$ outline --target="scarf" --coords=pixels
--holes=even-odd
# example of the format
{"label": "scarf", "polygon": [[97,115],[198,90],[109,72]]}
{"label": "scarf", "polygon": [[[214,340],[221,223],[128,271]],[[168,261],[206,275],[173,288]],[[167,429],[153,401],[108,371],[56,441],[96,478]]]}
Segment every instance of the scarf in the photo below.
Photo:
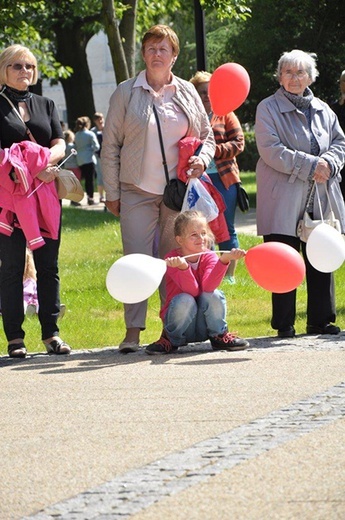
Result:
{"label": "scarf", "polygon": [[[310,136],[311,150],[311,154],[317,156],[319,155],[319,146],[316,139],[311,130],[311,122],[310,103],[314,97],[313,93],[309,87],[306,88],[302,96],[298,96],[287,91],[282,87],[284,95],[293,103],[296,108],[301,110],[305,115],[307,119]],[[314,182],[312,177],[316,166],[316,161],[309,174],[308,182],[309,184],[308,188],[306,210],[311,216],[313,219],[313,211],[315,192],[312,190]]]}
{"label": "scarf", "polygon": [[304,111],[308,109],[309,109],[310,105],[311,102],[314,97],[313,93],[309,87],[306,88],[303,94],[303,96],[299,96],[295,94],[293,94],[285,90],[284,87],[281,87],[284,95],[293,103],[295,107],[299,109]]}
{"label": "scarf", "polygon": [[7,96],[13,103],[17,104],[20,102],[24,102],[31,98],[32,97],[32,93],[28,90],[22,91],[17,90],[6,85],[5,86],[3,90],[3,91]]}

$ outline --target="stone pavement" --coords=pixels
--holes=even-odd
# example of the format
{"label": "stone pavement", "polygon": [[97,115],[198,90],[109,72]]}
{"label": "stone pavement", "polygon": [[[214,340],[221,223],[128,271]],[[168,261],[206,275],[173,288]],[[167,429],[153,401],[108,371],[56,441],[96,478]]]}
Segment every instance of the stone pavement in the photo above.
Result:
{"label": "stone pavement", "polygon": [[[177,353],[164,356],[147,356],[143,350],[122,356],[116,346],[100,349],[72,351],[71,356],[52,357],[45,354],[31,354],[24,361],[0,357],[0,454],[0,520],[34,519],[41,520],[131,519],[136,520],[291,520],[343,520],[345,516],[345,330],[338,336],[314,336],[300,335],[293,339],[280,339],[276,337],[250,338],[250,349],[234,353],[213,352],[208,342],[181,348]],[[238,224],[239,232],[255,233],[255,214],[248,212]]]}
{"label": "stone pavement", "polygon": [[7,520],[23,518],[80,520],[89,519],[181,520],[238,519],[345,519],[345,382],[345,331],[336,337],[300,335],[292,340],[273,337],[250,339],[251,346],[248,350],[234,353],[213,352],[208,342],[182,348],[175,354],[163,356],[148,356],[142,351],[122,356],[116,347],[73,352],[71,356],[58,358],[42,354],[33,354],[23,361],[0,357],[1,454],[0,519]]}

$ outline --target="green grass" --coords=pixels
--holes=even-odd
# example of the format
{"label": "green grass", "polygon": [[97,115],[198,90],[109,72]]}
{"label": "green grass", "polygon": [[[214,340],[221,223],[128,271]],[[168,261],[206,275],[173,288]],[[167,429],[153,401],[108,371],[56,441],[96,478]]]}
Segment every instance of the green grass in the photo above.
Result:
{"label": "green grass", "polygon": [[255,172],[241,172],[241,181],[245,188],[248,194],[250,203],[250,208],[256,208],[256,176]]}
{"label": "green grass", "polygon": [[[109,213],[97,211],[86,211],[67,206],[63,208],[63,229],[60,256],[61,302],[67,306],[66,314],[60,323],[60,334],[75,349],[87,349],[118,345],[124,336],[123,306],[109,295],[105,285],[106,274],[114,261],[122,255],[119,221]],[[253,282],[244,263],[241,259],[236,270],[236,284],[231,286],[224,283],[220,286],[226,295],[228,306],[228,323],[231,331],[237,331],[242,337],[275,336],[270,326],[271,304],[271,295]],[[146,329],[142,334],[142,343],[148,343],[157,339],[161,331],[161,322],[159,318],[159,299],[157,291],[149,300],[149,306]],[[24,325],[26,336],[25,341],[29,352],[38,352],[44,350],[40,338],[40,327],[36,316],[25,319]],[[345,271],[343,266],[336,273],[336,281],[338,320],[339,326],[344,327],[345,305]],[[305,282],[298,288],[296,329],[298,334],[305,332],[306,287]],[[251,173],[244,173],[242,180],[248,192],[255,202],[255,175]],[[246,250],[262,242],[261,238],[239,234],[240,246]],[[1,327],[1,355],[7,354],[7,343]]]}

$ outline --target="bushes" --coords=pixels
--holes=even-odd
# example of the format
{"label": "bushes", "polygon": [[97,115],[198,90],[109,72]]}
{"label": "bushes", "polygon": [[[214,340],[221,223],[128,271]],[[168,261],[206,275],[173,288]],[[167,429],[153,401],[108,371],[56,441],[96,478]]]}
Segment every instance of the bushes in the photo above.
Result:
{"label": "bushes", "polygon": [[257,150],[254,131],[244,131],[245,143],[245,148],[243,152],[238,156],[237,155],[237,160],[239,167],[241,171],[255,171],[256,165],[259,155]]}

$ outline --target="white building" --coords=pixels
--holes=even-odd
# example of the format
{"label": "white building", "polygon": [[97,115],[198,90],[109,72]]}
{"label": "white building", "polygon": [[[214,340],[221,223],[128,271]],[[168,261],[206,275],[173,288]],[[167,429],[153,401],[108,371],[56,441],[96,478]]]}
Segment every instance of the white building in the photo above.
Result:
{"label": "white building", "polygon": [[[116,83],[111,56],[106,36],[104,32],[100,32],[92,37],[88,43],[86,50],[90,72],[92,79],[95,108],[97,112],[102,112],[105,116],[108,110],[110,95],[115,91]],[[42,86],[44,95],[52,99],[55,103],[59,112],[60,120],[67,122],[67,114],[64,93],[60,83],[54,86],[49,86],[49,81],[45,80]]]}

